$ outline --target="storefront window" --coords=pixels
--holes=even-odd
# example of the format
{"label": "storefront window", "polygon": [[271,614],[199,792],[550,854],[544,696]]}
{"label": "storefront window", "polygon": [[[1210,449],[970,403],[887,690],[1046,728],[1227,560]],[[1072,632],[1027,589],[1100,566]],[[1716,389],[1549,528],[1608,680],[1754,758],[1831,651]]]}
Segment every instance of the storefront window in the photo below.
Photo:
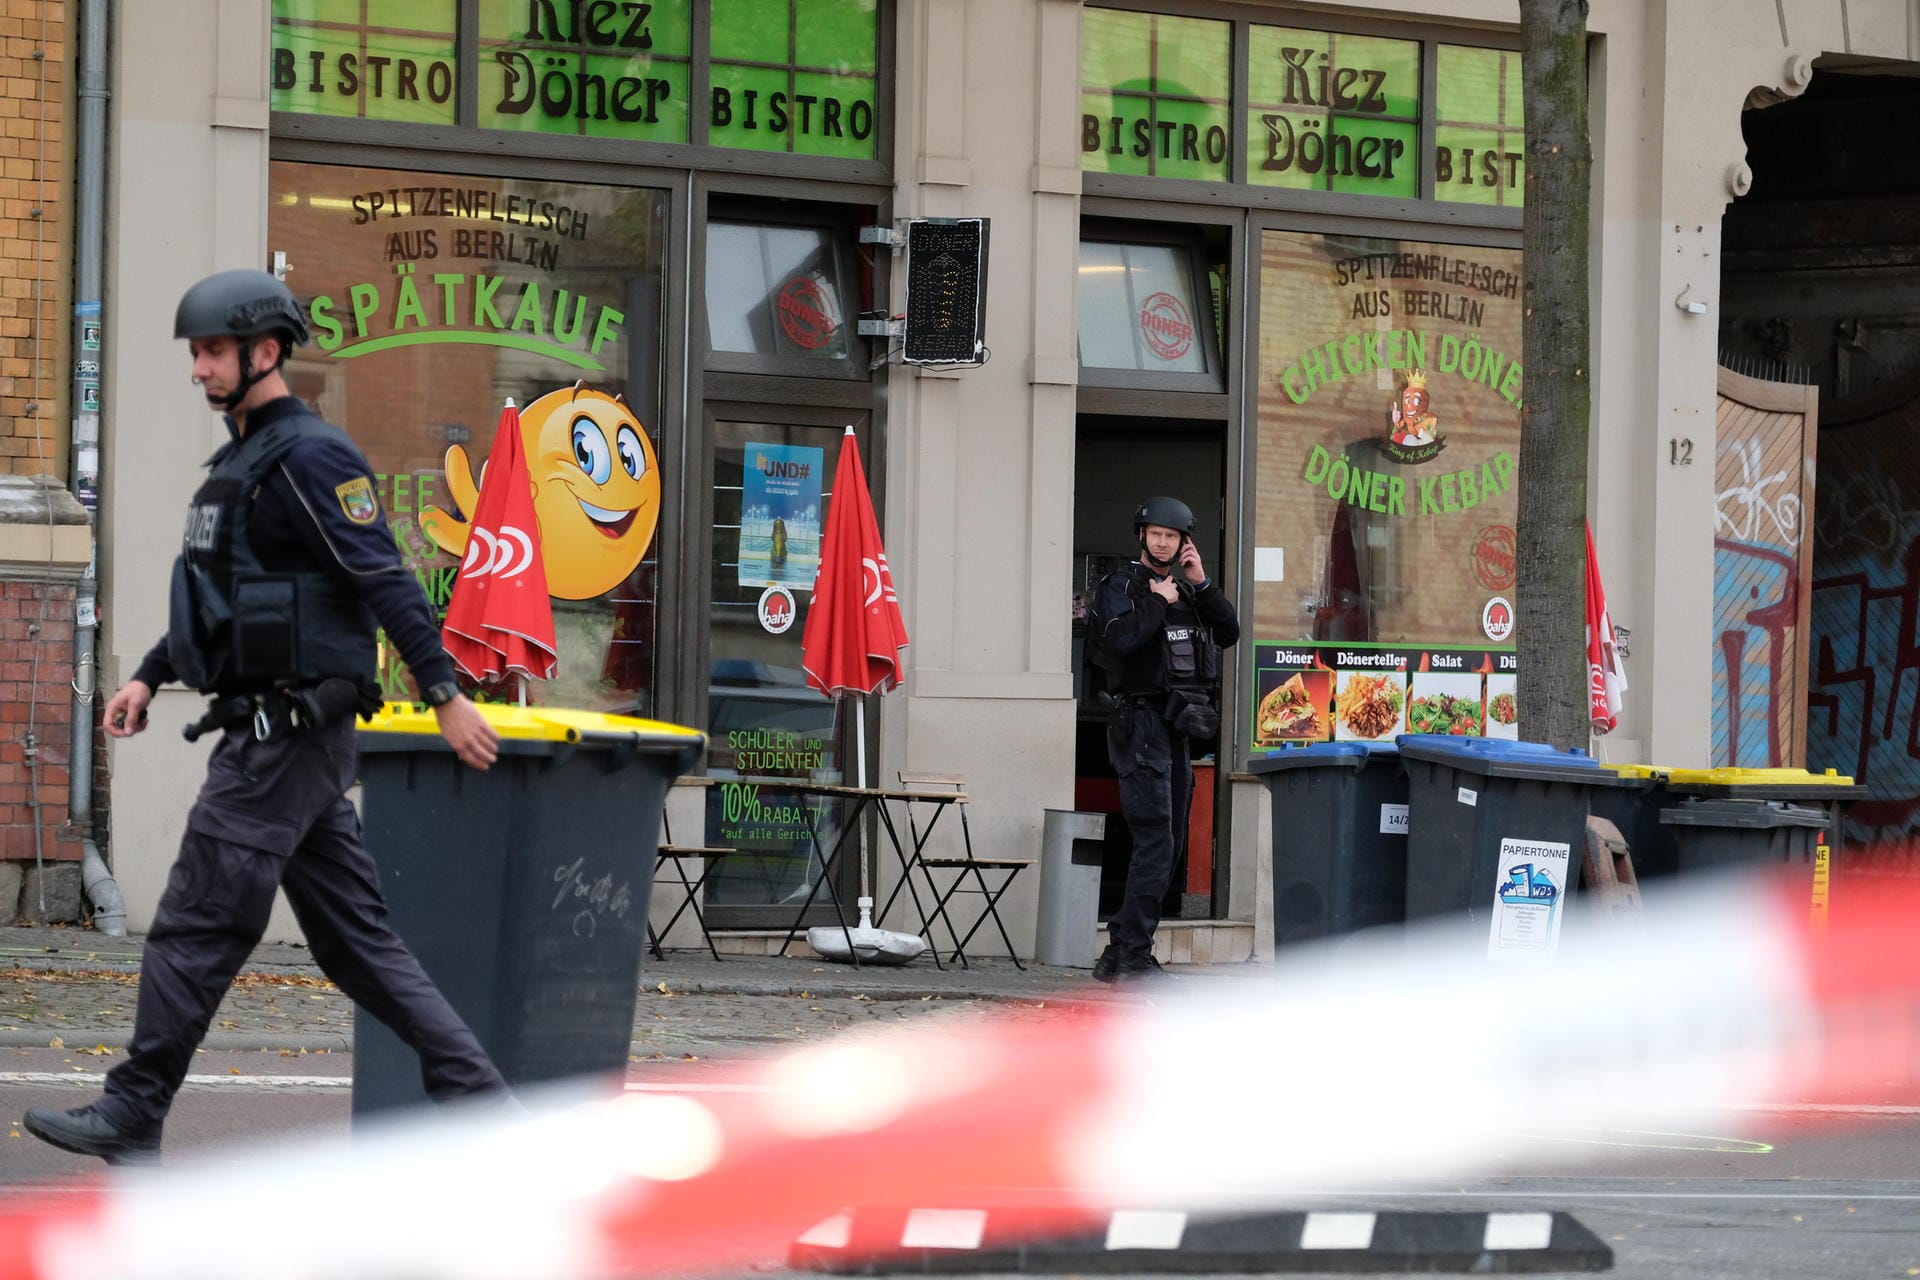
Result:
{"label": "storefront window", "polygon": [[271,100],[272,110],[426,124],[451,124],[455,121],[457,77],[456,38],[457,0],[275,0],[272,21]]}
{"label": "storefront window", "polygon": [[1083,14],[1081,165],[1085,171],[1220,181],[1230,177],[1232,26],[1228,22],[1089,7]]}
{"label": "storefront window", "polygon": [[1297,29],[1253,26],[1250,37],[1248,134],[1248,180],[1257,185],[1410,197],[1418,194],[1418,130],[1421,46],[1418,42]]}
{"label": "storefront window", "polygon": [[[666,231],[666,198],[644,189],[285,162],[271,164],[269,246],[287,254],[289,284],[308,304],[314,343],[297,351],[287,370],[294,391],[353,437],[371,461],[396,541],[438,613],[444,614],[467,540],[476,489],[506,397],[519,404],[559,649],[557,677],[530,689],[529,701],[647,714],[653,706],[656,534],[662,511],[657,315]],[[390,698],[410,695],[399,657],[383,651],[381,682]],[[582,466],[603,452],[620,466]]]}
{"label": "storefront window", "polygon": [[873,159],[876,153],[877,0],[730,0],[712,7],[710,138],[712,145],[854,159]]}
{"label": "storefront window", "polygon": [[1437,83],[1435,177],[1435,197],[1446,202],[1519,206],[1524,192],[1524,129],[1521,60],[1518,52],[1440,45],[1437,51]]}
{"label": "storefront window", "polygon": [[839,820],[835,805],[760,785],[755,779],[783,778],[833,783],[842,780],[840,704],[808,686],[802,664],[803,617],[812,598],[831,483],[846,428],[771,422],[720,421],[713,428],[713,521],[710,546],[711,600],[708,712],[710,776],[721,781],[710,790],[708,842],[743,851],[719,864],[706,884],[715,905],[767,906],[806,892],[818,868],[810,859],[809,826],[818,829],[830,848]]}
{"label": "storefront window", "polygon": [[706,289],[710,344],[715,351],[832,361],[847,361],[849,349],[841,272],[831,231],[818,227],[714,222],[708,225]]}
{"label": "storefront window", "polygon": [[1207,373],[1207,334],[1201,326],[1210,323],[1212,309],[1196,306],[1192,252],[1188,246],[1081,241],[1078,272],[1078,333],[1081,364],[1085,367],[1167,373]]}
{"label": "storefront window", "polygon": [[521,0],[481,0],[479,22],[479,124],[488,128],[681,143],[688,139],[689,70],[692,48],[690,5],[590,5]]}
{"label": "storefront window", "polygon": [[1267,230],[1260,241],[1260,381],[1251,527],[1253,652],[1250,746],[1259,749],[1317,740],[1384,741],[1406,731],[1517,737],[1513,652],[1516,485],[1523,386],[1519,250]]}

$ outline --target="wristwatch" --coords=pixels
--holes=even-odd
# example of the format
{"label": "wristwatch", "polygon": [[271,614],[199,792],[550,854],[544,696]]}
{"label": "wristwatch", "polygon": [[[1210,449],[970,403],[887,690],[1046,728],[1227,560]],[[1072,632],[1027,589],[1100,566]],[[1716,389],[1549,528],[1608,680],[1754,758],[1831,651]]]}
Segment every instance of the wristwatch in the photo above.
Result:
{"label": "wristwatch", "polygon": [[449,681],[429,686],[422,691],[422,699],[428,706],[436,708],[445,705],[460,696],[460,689],[456,683]]}

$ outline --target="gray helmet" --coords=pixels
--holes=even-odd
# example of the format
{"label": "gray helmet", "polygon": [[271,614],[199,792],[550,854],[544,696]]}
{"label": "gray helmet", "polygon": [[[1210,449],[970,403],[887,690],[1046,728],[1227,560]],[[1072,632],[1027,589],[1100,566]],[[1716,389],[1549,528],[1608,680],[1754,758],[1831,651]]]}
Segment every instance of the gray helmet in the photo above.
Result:
{"label": "gray helmet", "polygon": [[1134,512],[1133,525],[1136,535],[1145,525],[1155,525],[1173,529],[1191,536],[1194,530],[1195,520],[1193,512],[1184,502],[1170,496],[1157,496],[1146,499]]}
{"label": "gray helmet", "polygon": [[194,284],[181,298],[176,311],[175,338],[188,339],[221,335],[248,337],[284,331],[293,346],[307,342],[309,333],[303,309],[283,282],[266,271],[241,269],[217,273]]}

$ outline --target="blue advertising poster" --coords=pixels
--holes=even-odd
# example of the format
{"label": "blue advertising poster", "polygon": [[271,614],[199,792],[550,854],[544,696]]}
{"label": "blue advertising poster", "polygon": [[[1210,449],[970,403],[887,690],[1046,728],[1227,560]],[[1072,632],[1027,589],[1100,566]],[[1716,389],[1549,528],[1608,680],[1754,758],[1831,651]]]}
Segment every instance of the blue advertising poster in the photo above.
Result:
{"label": "blue advertising poster", "polygon": [[745,447],[738,577],[740,586],[785,585],[811,591],[818,566],[821,535],[821,501],[825,451],[818,447],[749,443]]}

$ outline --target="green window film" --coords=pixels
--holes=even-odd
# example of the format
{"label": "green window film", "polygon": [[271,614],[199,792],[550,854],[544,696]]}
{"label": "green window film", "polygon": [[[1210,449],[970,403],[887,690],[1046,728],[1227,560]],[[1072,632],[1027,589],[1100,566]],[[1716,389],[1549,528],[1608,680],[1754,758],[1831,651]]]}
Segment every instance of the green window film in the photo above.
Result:
{"label": "green window film", "polygon": [[1232,28],[1228,22],[1090,8],[1083,15],[1082,166],[1085,171],[1219,181],[1230,177]]}
{"label": "green window film", "polygon": [[1256,25],[1250,30],[1247,133],[1248,179],[1254,185],[1411,197],[1419,191],[1417,155],[1421,50],[1420,42]]}
{"label": "green window film", "polygon": [[563,0],[482,0],[479,11],[479,124],[485,128],[662,142],[685,142],[688,138],[689,67],[691,50],[690,6],[684,3],[648,6],[568,4]]}
{"label": "green window film", "polygon": [[1449,202],[1518,207],[1524,202],[1524,119],[1520,53],[1511,51],[1442,45],[1437,49],[1434,176],[1436,199]]}
{"label": "green window film", "polygon": [[876,154],[878,38],[877,0],[713,0],[707,140],[715,146],[869,160]]}
{"label": "green window film", "polygon": [[271,37],[270,94],[273,110],[307,114],[447,125],[455,121],[457,77],[455,0],[274,0]]}

